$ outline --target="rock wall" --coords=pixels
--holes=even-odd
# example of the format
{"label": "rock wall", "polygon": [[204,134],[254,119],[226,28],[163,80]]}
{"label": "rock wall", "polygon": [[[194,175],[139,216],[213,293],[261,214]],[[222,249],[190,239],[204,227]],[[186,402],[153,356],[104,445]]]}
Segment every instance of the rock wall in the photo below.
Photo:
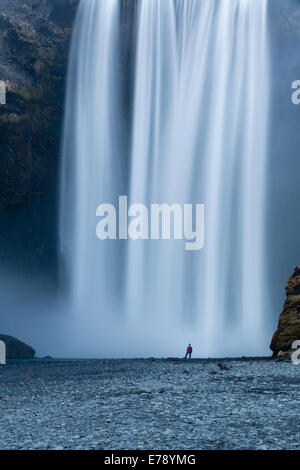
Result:
{"label": "rock wall", "polygon": [[72,26],[78,0],[1,0],[0,11],[0,80],[5,81],[7,90],[6,105],[0,105],[0,208],[21,203],[28,194],[45,191],[46,188],[56,183],[59,157],[60,135],[62,123],[68,53]]}
{"label": "rock wall", "polygon": [[51,284],[56,283],[58,274],[57,234],[58,206],[58,174],[65,89],[67,74],[68,55],[73,24],[79,0],[0,0],[0,80],[5,81],[6,87],[6,105],[0,105],[0,268],[15,275],[33,275],[42,276],[50,280]]}
{"label": "rock wall", "polygon": [[290,350],[293,340],[300,340],[300,266],[296,266],[293,274],[288,281],[286,285],[286,292],[287,298],[284,305],[282,313],[280,314],[278,326],[277,330],[273,336],[270,347],[275,356],[281,351],[286,351]]}
{"label": "rock wall", "polygon": [[35,350],[30,346],[11,336],[0,334],[0,340],[5,342],[6,347],[6,355],[7,359],[30,359],[34,357],[35,355]]}
{"label": "rock wall", "polygon": [[[7,104],[0,107],[0,266],[18,275],[31,274],[44,275],[56,283],[59,269],[58,246],[58,202],[59,162],[68,55],[73,24],[79,0],[0,0],[0,80],[5,81],[7,92]],[[135,20],[137,0],[122,0],[120,9],[123,53],[121,57],[124,73],[124,110],[128,118],[124,124],[124,134],[129,135],[131,91],[133,77],[132,68],[135,45]]]}

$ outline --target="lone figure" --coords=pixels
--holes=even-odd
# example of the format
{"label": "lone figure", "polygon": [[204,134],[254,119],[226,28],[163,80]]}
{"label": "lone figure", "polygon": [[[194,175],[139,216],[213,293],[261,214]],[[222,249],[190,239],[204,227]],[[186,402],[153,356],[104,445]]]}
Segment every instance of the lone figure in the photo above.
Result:
{"label": "lone figure", "polygon": [[190,360],[191,359],[192,349],[192,347],[190,343],[187,348],[186,354],[185,357],[186,359],[188,355]]}

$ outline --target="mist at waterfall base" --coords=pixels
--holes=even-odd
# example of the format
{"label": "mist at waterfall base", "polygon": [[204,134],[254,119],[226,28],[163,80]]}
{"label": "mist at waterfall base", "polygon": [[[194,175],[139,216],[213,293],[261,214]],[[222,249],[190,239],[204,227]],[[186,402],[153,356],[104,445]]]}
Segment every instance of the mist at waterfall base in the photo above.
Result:
{"label": "mist at waterfall base", "polygon": [[[31,282],[18,281],[18,299],[13,295],[17,281],[6,279],[2,285],[5,308],[14,314],[5,319],[6,330],[36,346],[39,355],[50,354],[57,357],[115,357],[182,356],[187,344],[192,342],[195,356],[212,357],[269,354],[268,346],[282,305],[284,284],[300,254],[296,227],[300,228],[300,221],[295,212],[300,195],[297,191],[296,176],[299,166],[297,158],[296,109],[290,107],[289,88],[297,68],[296,53],[287,39],[281,56],[270,47],[280,35],[270,21],[276,22],[276,6],[272,11],[267,1],[255,0],[218,1],[204,0],[148,0],[132,1],[134,30],[129,59],[124,59],[126,45],[122,37],[122,26],[128,26],[126,13],[118,0],[81,0],[74,30],[69,69],[62,162],[60,228],[62,283],[59,298],[46,294]],[[129,203],[205,203],[206,229],[204,250],[197,252],[185,252],[184,241],[151,241],[113,240],[99,241],[96,237],[96,207],[104,201],[118,206],[118,197],[123,194],[129,196]],[[289,71],[287,82],[277,76],[274,81],[274,59]],[[271,202],[279,182],[281,195],[276,193],[278,211],[286,218],[282,225]],[[283,109],[286,117],[284,127],[278,118]],[[294,186],[285,187],[286,177],[294,179]],[[282,91],[282,81],[286,87],[286,95]],[[278,99],[274,104],[273,96],[278,92]],[[285,171],[288,159],[289,171]]]}

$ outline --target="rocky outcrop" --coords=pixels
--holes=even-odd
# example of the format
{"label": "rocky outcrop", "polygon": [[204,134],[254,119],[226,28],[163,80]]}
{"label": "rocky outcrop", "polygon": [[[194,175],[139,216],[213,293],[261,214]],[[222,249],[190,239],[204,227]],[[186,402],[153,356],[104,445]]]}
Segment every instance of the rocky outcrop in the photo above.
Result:
{"label": "rocky outcrop", "polygon": [[0,15],[0,79],[6,83],[6,105],[0,105],[0,175],[0,208],[21,203],[28,194],[42,192],[50,185],[56,185],[63,111],[68,53],[73,22],[78,0],[17,0],[1,0]]}
{"label": "rocky outcrop", "polygon": [[300,266],[295,268],[295,269],[293,274],[286,284],[286,292],[287,298],[285,302],[283,310],[280,316],[277,330],[273,336],[270,347],[275,356],[280,352],[289,351],[294,340],[300,340]]}
{"label": "rocky outcrop", "polygon": [[6,345],[6,355],[7,359],[30,359],[34,357],[35,355],[35,350],[31,347],[17,339],[11,336],[4,335],[0,334],[0,339],[2,342],[3,340]]}

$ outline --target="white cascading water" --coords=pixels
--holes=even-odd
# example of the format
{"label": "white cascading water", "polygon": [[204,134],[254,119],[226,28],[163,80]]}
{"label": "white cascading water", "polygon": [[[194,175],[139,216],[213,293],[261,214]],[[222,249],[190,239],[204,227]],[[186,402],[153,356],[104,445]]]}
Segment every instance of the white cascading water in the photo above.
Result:
{"label": "white cascading water", "polygon": [[[78,338],[87,344],[86,355],[118,356],[147,355],[180,355],[191,341],[198,356],[257,355],[268,353],[268,333],[265,321],[268,305],[265,289],[265,194],[269,97],[269,57],[267,27],[267,0],[138,0],[136,51],[131,130],[131,150],[127,151],[123,122],[124,116],[121,81],[124,73],[120,65],[120,0],[81,0],[74,31],[69,70],[62,166],[61,241],[72,319]],[[128,195],[128,203],[160,203],[205,203],[205,245],[202,251],[184,251],[184,240],[97,240],[96,235],[96,207],[102,203],[113,203],[117,209],[120,195]]]}

